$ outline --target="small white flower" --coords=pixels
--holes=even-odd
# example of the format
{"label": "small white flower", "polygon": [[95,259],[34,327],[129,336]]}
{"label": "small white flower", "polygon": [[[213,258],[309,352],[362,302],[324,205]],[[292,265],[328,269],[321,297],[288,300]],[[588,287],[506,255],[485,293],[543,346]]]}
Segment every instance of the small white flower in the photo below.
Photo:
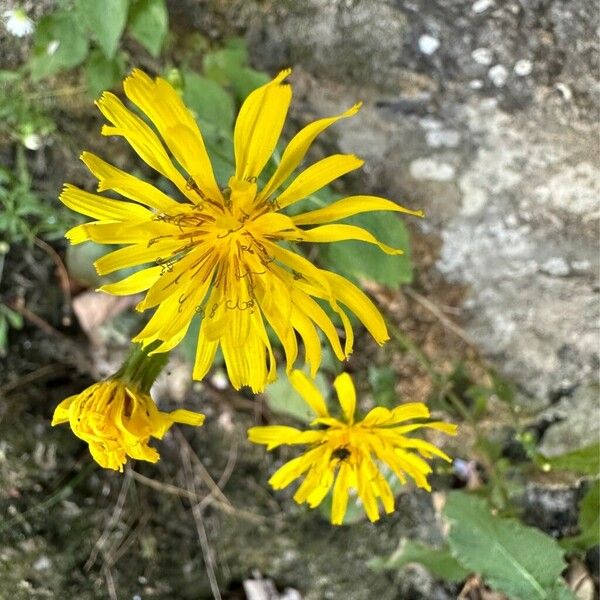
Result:
{"label": "small white flower", "polygon": [[56,52],[60,45],[60,41],[57,40],[53,40],[47,45],[46,52],[48,56],[52,56]]}
{"label": "small white flower", "polygon": [[37,134],[33,133],[29,133],[22,138],[22,142],[25,148],[34,151],[38,150],[42,146],[42,141],[41,137]]}
{"label": "small white flower", "polygon": [[9,33],[17,37],[22,37],[31,35],[35,28],[34,22],[30,19],[22,8],[15,8],[15,9],[4,11],[3,16],[6,21],[6,28]]}

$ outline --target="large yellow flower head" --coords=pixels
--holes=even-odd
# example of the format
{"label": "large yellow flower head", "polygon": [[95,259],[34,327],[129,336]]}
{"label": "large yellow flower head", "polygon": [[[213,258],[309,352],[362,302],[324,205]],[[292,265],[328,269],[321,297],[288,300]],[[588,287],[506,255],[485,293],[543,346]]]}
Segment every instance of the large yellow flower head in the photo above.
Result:
{"label": "large yellow flower head", "polygon": [[203,425],[205,415],[182,409],[167,413],[159,411],[150,395],[129,386],[119,378],[113,378],[94,384],[79,394],[66,398],[56,407],[53,417],[52,426],[68,422],[74,434],[88,443],[90,452],[95,461],[102,467],[122,471],[128,457],[155,463],[160,459],[156,449],[148,445],[151,437],[161,439],[174,423],[180,423],[197,426]]}
{"label": "large yellow flower head", "polygon": [[356,491],[370,521],[378,521],[380,514],[378,498],[387,514],[394,511],[394,496],[388,482],[382,473],[382,465],[387,465],[403,484],[407,475],[412,478],[418,487],[431,491],[427,478],[432,469],[424,459],[436,456],[450,462],[450,457],[431,443],[421,439],[409,437],[405,434],[421,428],[435,429],[455,436],[456,425],[437,421],[405,423],[414,420],[427,419],[430,415],[428,408],[422,403],[405,403],[391,410],[383,407],[373,408],[361,421],[355,421],[356,395],[351,377],[346,373],[339,376],[334,383],[342,411],[341,418],[331,417],[325,401],[313,382],[302,371],[293,371],[290,376],[291,383],[317,416],[311,424],[313,430],[303,431],[287,426],[267,426],[250,428],[248,434],[250,441],[266,445],[269,450],[281,445],[308,445],[309,449],[303,454],[286,463],[275,472],[269,482],[275,490],[285,488],[301,476],[305,477],[293,496],[299,504],[306,503],[312,508],[318,506],[333,487],[331,523],[342,524],[345,515],[351,489]]}
{"label": "large yellow flower head", "polygon": [[[317,136],[330,125],[357,112],[359,104],[339,115],[310,123],[292,138],[271,178],[261,177],[279,139],[293,92],[285,80],[291,71],[283,71],[270,82],[251,93],[241,107],[234,129],[235,171],[224,189],[217,183],[197,122],[168,82],[136,70],[123,82],[126,96],[154,126],[124,105],[115,95],[105,92],[96,104],[110,123],[101,132],[108,136],[123,136],[148,165],[173,183],[176,198],[86,152],[81,158],[99,181],[98,191],[112,190],[130,201],[106,198],[67,184],[60,198],[65,205],[97,221],[75,227],[66,234],[73,244],[91,240],[102,243],[126,245],[98,259],[94,265],[102,276],[126,267],[148,265],[142,271],[100,289],[113,294],[130,294],[148,290],[138,309],[157,309],[135,340],[146,345],[161,339],[157,352],[166,352],[180,343],[196,313],[202,317],[193,376],[200,380],[206,375],[220,345],[233,387],[249,386],[257,392],[276,376],[276,365],[266,326],[270,327],[284,347],[288,371],[293,367],[298,353],[296,332],[303,341],[307,361],[314,376],[322,357],[318,329],[324,333],[340,361],[352,351],[353,331],[346,310],[350,310],[361,320],[379,344],[389,338],[382,316],[365,294],[343,277],[319,268],[292,249],[295,242],[334,242],[342,240],[362,240],[392,254],[400,252],[377,241],[367,230],[347,224],[330,224],[335,220],[370,211],[381,210],[418,214],[385,199],[372,196],[349,196],[326,207],[291,216],[284,209],[307,197],[339,177],[363,165],[355,155],[337,154],[317,161],[286,184]],[[317,301],[325,301],[339,316],[346,331],[343,349],[333,323]]]}

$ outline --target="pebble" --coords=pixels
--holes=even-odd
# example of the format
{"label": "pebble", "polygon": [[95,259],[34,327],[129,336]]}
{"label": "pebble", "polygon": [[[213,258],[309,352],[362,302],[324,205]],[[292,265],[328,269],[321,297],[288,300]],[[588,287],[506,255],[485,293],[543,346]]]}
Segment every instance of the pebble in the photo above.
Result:
{"label": "pebble", "polygon": [[497,64],[491,68],[488,72],[488,76],[496,87],[502,87],[506,84],[508,77],[508,70],[503,65]]}
{"label": "pebble", "polygon": [[493,7],[494,5],[494,0],[476,0],[471,7],[473,12],[477,14],[480,14]]}
{"label": "pebble", "polygon": [[436,159],[429,157],[423,157],[412,161],[410,165],[410,173],[413,178],[419,180],[424,180],[440,182],[447,182],[453,180],[455,176],[455,170],[453,166],[447,163],[437,161]]}
{"label": "pebble", "polygon": [[482,65],[487,66],[491,65],[493,59],[493,55],[492,51],[488,48],[481,47],[472,51],[471,55],[474,61]]}
{"label": "pebble", "polygon": [[43,555],[37,559],[33,565],[33,569],[37,571],[41,571],[49,569],[52,565],[51,561],[50,560],[47,556]]}
{"label": "pebble", "polygon": [[432,130],[426,132],[426,142],[431,147],[438,148],[443,147],[454,148],[459,145],[461,137],[459,131],[449,130],[442,130],[444,129],[437,130]]}
{"label": "pebble", "polygon": [[469,82],[469,85],[470,89],[474,90],[478,90],[482,89],[484,85],[482,81],[478,79],[474,79]]}
{"label": "pebble", "polygon": [[548,274],[552,276],[558,277],[567,276],[570,272],[570,268],[568,264],[564,258],[560,257],[552,257],[545,262],[541,267],[541,270]]}
{"label": "pebble", "polygon": [[524,77],[531,74],[533,66],[531,61],[526,59],[521,59],[515,63],[513,69],[515,74],[520,77]]}
{"label": "pebble", "polygon": [[418,41],[418,45],[421,52],[426,55],[432,55],[437,51],[440,46],[440,41],[434,37],[428,34],[424,34],[420,36]]}

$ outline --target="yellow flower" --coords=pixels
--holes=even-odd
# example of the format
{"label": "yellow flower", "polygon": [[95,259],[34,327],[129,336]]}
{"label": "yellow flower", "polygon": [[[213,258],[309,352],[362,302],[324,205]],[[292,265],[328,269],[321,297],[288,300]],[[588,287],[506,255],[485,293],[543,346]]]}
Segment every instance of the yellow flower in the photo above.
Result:
{"label": "yellow flower", "polygon": [[205,415],[182,409],[167,413],[159,411],[151,397],[147,394],[129,387],[121,379],[115,378],[96,383],[79,394],[66,398],[56,407],[53,417],[52,426],[68,422],[74,434],[88,443],[90,452],[95,461],[102,467],[122,471],[128,457],[155,463],[160,459],[157,450],[147,445],[151,437],[161,439],[174,423],[180,423],[197,426],[203,425]]}
{"label": "yellow flower", "polygon": [[351,489],[356,490],[368,518],[374,522],[380,517],[378,498],[387,514],[394,511],[394,496],[386,479],[381,472],[381,465],[387,465],[402,483],[406,483],[406,475],[410,476],[418,487],[431,491],[427,478],[432,469],[423,458],[439,457],[451,463],[450,457],[429,442],[404,435],[417,429],[426,428],[436,429],[450,435],[456,435],[456,425],[437,421],[405,423],[410,420],[426,419],[430,416],[428,408],[422,403],[405,403],[391,410],[383,407],[375,407],[360,421],[354,421],[356,399],[355,390],[351,377],[345,373],[336,378],[334,384],[343,414],[340,419],[330,416],[323,398],[313,382],[302,371],[293,371],[290,376],[291,383],[317,416],[311,424],[313,430],[303,431],[287,426],[267,426],[249,428],[248,435],[251,442],[267,445],[267,451],[285,444],[310,446],[306,452],[286,463],[274,473],[269,482],[274,489],[282,489],[304,475],[304,479],[295,493],[294,500],[300,504],[306,503],[312,508],[319,506],[333,486],[331,522],[337,525],[343,522]]}
{"label": "yellow flower", "polygon": [[[148,165],[172,182],[175,199],[149,184],[84,151],[81,158],[99,181],[98,191],[111,190],[132,201],[117,200],[90,193],[67,184],[60,198],[65,205],[97,221],[75,227],[66,234],[73,244],[91,240],[102,243],[127,245],[100,258],[95,265],[101,275],[137,265],[152,265],[118,282],[100,288],[111,294],[131,294],[148,290],[138,309],[158,308],[146,326],[134,340],[146,345],[161,339],[155,352],[167,352],[183,339],[195,314],[202,316],[193,376],[201,380],[209,369],[220,345],[233,387],[249,386],[257,392],[276,377],[275,360],[267,331],[268,325],[283,345],[289,373],[298,356],[296,332],[303,341],[306,360],[314,377],[321,361],[320,329],[341,361],[352,352],[353,332],[346,310],[353,311],[380,345],[389,338],[381,313],[362,291],[343,277],[319,268],[293,249],[295,242],[334,242],[342,240],[363,240],[393,255],[401,252],[379,242],[367,230],[348,224],[330,224],[335,220],[370,211],[392,211],[422,215],[376,196],[350,196],[325,207],[291,216],[281,211],[307,197],[339,177],[363,165],[355,155],[336,154],[318,161],[292,179],[283,191],[279,191],[300,164],[315,138],[330,125],[359,111],[358,104],[339,115],[310,123],[292,138],[271,178],[260,178],[280,136],[293,91],[285,81],[291,70],[282,71],[270,82],[251,93],[241,107],[234,130],[235,171],[224,190],[218,185],[197,122],[170,84],[162,78],[153,79],[137,69],[123,82],[126,96],[154,126],[130,110],[113,94],[105,92],[96,104],[110,123],[101,132],[108,136],[123,136]],[[317,300],[326,302],[338,314],[346,331],[343,349],[333,323]]]}

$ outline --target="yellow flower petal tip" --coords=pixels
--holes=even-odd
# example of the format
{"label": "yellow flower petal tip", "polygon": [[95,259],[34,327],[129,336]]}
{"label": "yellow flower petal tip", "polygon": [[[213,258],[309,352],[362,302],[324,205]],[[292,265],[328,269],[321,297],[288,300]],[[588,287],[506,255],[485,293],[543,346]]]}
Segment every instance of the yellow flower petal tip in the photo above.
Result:
{"label": "yellow flower petal tip", "polygon": [[405,434],[419,429],[430,428],[452,435],[456,434],[456,425],[437,421],[426,421],[430,413],[424,403],[407,403],[390,410],[384,407],[375,407],[361,420],[355,420],[356,398],[354,383],[348,374],[342,374],[334,382],[341,410],[339,417],[330,416],[325,401],[312,381],[303,372],[295,371],[291,377],[292,383],[318,417],[311,423],[312,429],[304,431],[284,426],[253,427],[247,432],[250,442],[266,445],[268,450],[284,445],[304,445],[308,447],[304,453],[286,463],[276,471],[268,482],[277,491],[302,478],[293,499],[300,504],[307,503],[312,509],[320,504],[331,491],[332,497],[331,523],[335,525],[343,524],[350,496],[356,494],[369,520],[373,522],[380,518],[382,508],[386,514],[394,512],[395,500],[383,468],[392,473],[403,483],[410,477],[419,488],[431,491],[427,476],[433,471],[425,459],[436,457],[448,460],[448,456],[432,443]]}
{"label": "yellow flower petal tip", "polygon": [[[371,210],[417,214],[389,200],[373,196],[353,196],[314,210],[288,211],[288,207],[307,198],[336,179],[362,166],[363,161],[352,155],[339,154],[323,158],[294,175],[316,138],[327,128],[359,111],[360,102],[340,114],[309,123],[290,140],[270,178],[262,176],[277,146],[291,102],[290,69],[281,70],[271,81],[253,91],[242,105],[234,127],[235,168],[223,181],[217,182],[198,124],[178,93],[167,81],[135,69],[124,81],[124,92],[134,111],[111,92],[104,92],[96,103],[108,123],[102,127],[102,135],[122,137],[151,169],[171,182],[174,193],[169,196],[160,189],[85,151],[80,157],[98,180],[98,192],[113,191],[119,200],[66,185],[59,198],[67,206],[93,220],[68,232],[71,243],[88,241],[119,246],[93,263],[100,276],[135,267],[144,267],[124,279],[101,287],[104,292],[121,295],[146,293],[137,310],[156,310],[136,339],[143,343],[163,340],[158,352],[165,352],[176,346],[184,337],[194,317],[201,316],[193,377],[203,380],[220,349],[233,387],[248,386],[257,393],[276,377],[277,367],[270,339],[275,335],[283,346],[288,370],[296,364],[303,345],[305,361],[316,374],[321,361],[320,336],[322,332],[340,361],[351,354],[354,336],[348,311],[355,314],[379,344],[388,339],[385,323],[377,307],[358,287],[339,275],[318,267],[290,247],[293,243],[332,243],[351,239],[373,244],[385,252],[397,254],[399,250],[388,247],[363,228],[335,222]],[[323,310],[322,303],[328,303],[344,328],[344,345],[331,316]]]}
{"label": "yellow flower petal tip", "polygon": [[205,418],[203,414],[181,409],[168,413],[159,411],[151,397],[147,394],[131,389],[120,379],[109,379],[90,386],[79,394],[66,399],[56,407],[52,421],[52,426],[68,422],[74,434],[87,443],[92,457],[101,467],[121,471],[129,458],[148,461],[153,463],[159,460],[159,453],[148,444],[151,437],[161,439],[171,426],[176,423],[198,426],[202,425]]}

